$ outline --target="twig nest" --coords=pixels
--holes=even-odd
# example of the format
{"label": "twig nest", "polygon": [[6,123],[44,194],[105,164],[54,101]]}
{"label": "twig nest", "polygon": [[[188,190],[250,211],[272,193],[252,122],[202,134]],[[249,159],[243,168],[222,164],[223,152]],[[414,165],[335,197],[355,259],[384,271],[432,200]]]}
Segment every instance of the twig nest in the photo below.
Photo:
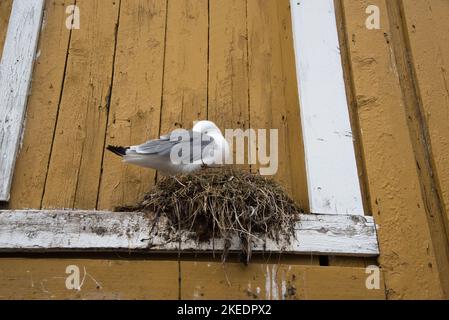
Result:
{"label": "twig nest", "polygon": [[[241,247],[245,262],[248,262],[251,256],[251,249],[254,240],[268,238],[278,243],[289,243],[294,236],[294,227],[298,214],[303,211],[274,180],[244,171],[233,169],[207,169],[193,174],[165,177],[154,186],[145,196],[142,202],[132,207],[117,209],[121,211],[132,211],[153,212],[158,217],[165,217],[172,228],[178,231],[188,231],[196,235],[198,241],[208,241],[214,238],[223,238],[229,244],[231,238],[238,236],[241,242]],[[223,262],[228,254],[226,247],[223,254]]]}

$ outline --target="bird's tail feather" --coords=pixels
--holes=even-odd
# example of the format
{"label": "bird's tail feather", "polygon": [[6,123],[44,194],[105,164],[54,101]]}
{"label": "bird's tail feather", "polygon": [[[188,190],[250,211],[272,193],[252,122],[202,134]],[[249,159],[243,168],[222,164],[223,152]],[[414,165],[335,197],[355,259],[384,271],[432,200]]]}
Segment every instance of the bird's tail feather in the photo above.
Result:
{"label": "bird's tail feather", "polygon": [[108,145],[106,149],[113,153],[121,157],[124,157],[126,155],[126,151],[130,148],[126,148],[121,146],[116,146]]}

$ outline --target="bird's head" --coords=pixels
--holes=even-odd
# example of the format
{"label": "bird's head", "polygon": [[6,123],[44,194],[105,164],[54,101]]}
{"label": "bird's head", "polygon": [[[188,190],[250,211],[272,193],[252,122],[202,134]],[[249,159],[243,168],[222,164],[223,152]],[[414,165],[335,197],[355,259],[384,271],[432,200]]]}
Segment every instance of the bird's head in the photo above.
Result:
{"label": "bird's head", "polygon": [[212,157],[209,157],[210,163],[203,159],[203,162],[208,165],[218,164],[222,164],[226,163],[226,159],[230,156],[230,146],[228,142],[216,124],[210,121],[199,121],[193,126],[193,131],[199,132],[203,135],[206,135],[212,137],[216,145],[216,148],[210,150],[214,152]]}
{"label": "bird's head", "polygon": [[219,134],[221,137],[222,135],[222,134],[220,130],[216,124],[214,122],[204,120],[206,121],[200,121],[195,124],[193,128],[193,131],[202,133],[203,134],[214,136],[214,135]]}

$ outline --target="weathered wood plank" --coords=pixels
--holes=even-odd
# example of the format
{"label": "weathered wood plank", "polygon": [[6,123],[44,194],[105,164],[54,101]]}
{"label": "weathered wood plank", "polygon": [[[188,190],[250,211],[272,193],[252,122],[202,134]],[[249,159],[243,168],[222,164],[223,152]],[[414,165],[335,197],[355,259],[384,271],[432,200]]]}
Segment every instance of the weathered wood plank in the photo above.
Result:
{"label": "weathered wood plank", "polygon": [[114,60],[116,33],[120,1],[110,0],[78,0],[76,4],[82,14],[81,28],[72,32],[68,61],[61,102],[45,188],[42,206],[46,208],[69,208],[96,209],[104,147],[107,119],[111,93],[112,75]]}
{"label": "weathered wood plank", "polygon": [[13,4],[3,51],[0,67],[0,157],[0,201],[8,201],[10,197],[10,191],[16,158],[20,143],[28,95],[31,83],[31,79],[43,12],[44,0],[16,0]]}
{"label": "weathered wood plank", "polygon": [[207,90],[208,56],[208,0],[186,0],[181,2],[173,1],[168,1],[167,31],[165,61],[161,123],[160,132],[164,134],[176,128],[191,128],[194,121],[207,119]]}
{"label": "weathered wood plank", "polygon": [[[295,201],[308,211],[309,203],[307,193],[307,186],[299,110],[299,103],[295,70],[295,62],[292,38],[291,19],[288,0],[268,1],[248,0],[247,15],[248,13],[249,87],[250,119],[251,129],[278,129],[278,170],[275,178],[289,193]],[[268,135],[267,153],[271,152],[269,144],[270,140]],[[252,166],[256,170],[262,166]]]}
{"label": "weathered wood plank", "polygon": [[[434,128],[429,127],[432,122],[425,123],[431,113],[443,118],[445,112],[438,114],[434,108],[428,109],[429,95],[433,95],[441,85],[436,79],[434,74],[431,75],[434,91],[429,92],[429,86],[423,91],[418,73],[422,76],[425,72],[417,72],[429,68],[425,63],[421,63],[415,59],[411,44],[411,33],[413,29],[407,30],[407,14],[401,1],[386,2],[391,26],[391,45],[394,55],[397,71],[402,89],[405,110],[416,163],[417,171],[420,181],[421,190],[427,214],[427,219],[432,243],[435,251],[436,265],[441,283],[446,297],[449,297],[449,244],[447,236],[449,225],[446,218],[444,201],[439,182],[437,162],[440,162],[441,158],[438,152],[434,153],[433,148],[432,136],[435,137]],[[437,131],[444,135],[445,128],[443,122],[437,122],[440,126]],[[432,51],[436,49],[432,46],[426,46],[427,50]],[[438,59],[435,56],[433,64],[437,63]],[[444,102],[440,100],[438,110]],[[442,151],[439,147],[435,151]],[[427,96],[425,101],[422,96]],[[440,172],[444,175],[444,171]]]}
{"label": "weathered wood plank", "polygon": [[[208,93],[208,119],[215,122],[221,129],[224,135],[226,129],[240,129],[245,130],[249,128],[248,86],[248,54],[246,0],[213,0],[209,2],[210,7],[209,48],[209,70]],[[244,169],[249,169],[247,149],[245,151],[245,164],[240,167]],[[236,151],[234,146],[234,160]]]}
{"label": "weathered wood plank", "polygon": [[[149,139],[158,137],[159,132],[164,61],[167,4],[167,0],[122,0],[121,6],[114,74],[114,79],[107,131],[106,144],[119,145],[132,145],[139,144]],[[147,192],[155,180],[155,171],[134,166],[127,166],[116,156],[106,151],[104,155],[103,169],[97,209],[110,210],[114,207],[134,203]]]}
{"label": "weathered wood plank", "polygon": [[368,275],[365,268],[304,266],[287,264],[251,264],[246,267],[241,264],[228,263],[224,265],[220,263],[200,262],[181,262],[182,275],[181,280],[181,299],[221,299],[240,300],[244,299],[267,300],[300,300],[329,299],[333,300],[346,299],[385,299],[385,292],[382,273],[380,271],[380,289],[370,289],[365,286]]}
{"label": "weathered wood plank", "polygon": [[446,232],[449,239],[449,110],[449,29],[448,25],[449,17],[449,2],[444,0],[421,1],[417,0],[402,1],[403,18],[405,23],[404,27],[407,37],[410,62],[413,64],[416,89],[419,90],[416,102],[418,106],[417,110],[421,113],[421,125],[427,140],[423,141],[428,151],[427,160],[432,169],[432,177],[436,182],[431,192],[439,194],[443,218],[440,224],[446,223]]}
{"label": "weathered wood plank", "polygon": [[[177,299],[179,294],[179,267],[177,261],[128,260],[124,258],[117,257],[110,259],[92,259],[54,258],[48,259],[0,258],[0,299],[49,299],[118,300],[134,299],[153,300]],[[73,269],[69,269],[69,273],[65,273],[68,266],[78,267],[79,273],[80,290],[67,288],[66,284],[67,278],[73,274]]]}
{"label": "weathered wood plank", "polygon": [[367,174],[364,160],[363,149],[363,142],[361,138],[356,98],[354,94],[352,79],[352,74],[348,44],[352,41],[347,37],[345,21],[343,15],[342,1],[338,0],[334,1],[339,43],[339,50],[341,55],[344,79],[348,104],[350,120],[352,131],[356,160],[363,203],[365,215],[372,215],[372,211],[370,205],[370,195],[367,183]]}
{"label": "weathered wood plank", "polygon": [[[346,35],[346,30],[341,1],[334,1],[335,6],[335,10],[340,48],[340,52],[342,59],[342,64],[348,102],[350,119],[354,141],[356,159],[364,208],[364,212],[371,216],[371,210],[369,198],[369,192],[367,185],[366,169],[364,164],[362,139],[361,138],[356,99],[352,87],[352,75],[351,66],[347,44],[349,40]],[[356,257],[328,256],[328,266],[335,266],[365,267],[368,265],[377,263],[376,258]]]}
{"label": "weathered wood plank", "polygon": [[[390,24],[387,6],[388,0],[363,1],[344,0],[344,16],[352,69],[354,94],[357,99],[357,109],[361,130],[365,163],[368,175],[368,184],[375,221],[379,226],[378,233],[381,250],[380,263],[384,270],[388,297],[395,299],[428,299],[445,297],[438,269],[437,257],[428,219],[432,214],[426,211],[426,199],[422,192],[416,162],[416,157],[410,135],[399,76],[394,54],[394,46],[390,35],[396,27]],[[382,26],[382,30],[368,30],[363,23],[367,17],[365,10],[369,4],[376,5],[380,8]],[[397,241],[406,237],[407,241]]]}
{"label": "weathered wood plank", "polygon": [[[89,300],[110,299],[177,299],[180,291],[182,299],[244,299],[248,300],[281,299],[385,299],[385,291],[382,285],[384,276],[380,273],[380,289],[367,290],[365,283],[368,275],[363,268],[305,266],[286,263],[276,264],[252,263],[248,267],[235,263],[227,263],[224,267],[221,263],[203,262],[181,262],[181,269],[178,261],[151,261],[140,259],[128,259],[124,256],[113,259],[77,259],[71,258],[55,259],[0,258],[0,299],[85,299]],[[65,269],[69,266],[79,267],[81,290],[71,290],[66,287],[67,274]]]}
{"label": "weathered wood plank", "polygon": [[[164,227],[164,220],[154,226],[153,218],[143,213],[125,213],[81,211],[0,211],[0,251],[94,251],[125,250],[174,251],[181,250],[194,252],[219,250],[223,248],[223,241],[218,238],[207,243],[198,243],[192,240],[192,235],[187,233],[182,234],[181,241],[175,236],[171,236]],[[296,236],[297,240],[288,245],[277,244],[271,241],[256,240],[254,251],[280,251],[297,254],[305,253],[366,256],[378,256],[378,251],[375,226],[371,217],[364,217],[324,215],[301,215],[299,222],[296,227]],[[238,239],[233,239],[230,251],[239,249]]]}
{"label": "weathered wood plank", "polygon": [[291,0],[294,37],[295,41],[297,73],[301,105],[301,117],[303,128],[309,196],[312,213],[335,214],[354,214],[363,215],[364,211],[355,156],[353,139],[348,107],[340,52],[334,4],[334,0],[325,0],[319,1],[311,0],[299,1]]}
{"label": "weathered wood plank", "polygon": [[66,26],[66,5],[73,4],[75,0],[55,0],[46,2],[44,19],[38,48],[39,56],[36,60],[33,76],[32,90],[28,102],[26,116],[26,128],[23,139],[23,145],[17,157],[11,191],[11,197],[7,207],[11,209],[40,209],[42,201],[55,128],[59,106],[69,45],[70,31]]}

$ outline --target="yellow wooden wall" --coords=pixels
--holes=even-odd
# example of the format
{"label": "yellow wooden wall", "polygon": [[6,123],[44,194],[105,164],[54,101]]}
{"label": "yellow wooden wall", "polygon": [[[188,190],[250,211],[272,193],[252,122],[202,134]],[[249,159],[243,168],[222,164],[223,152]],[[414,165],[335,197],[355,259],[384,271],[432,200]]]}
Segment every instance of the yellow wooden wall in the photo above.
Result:
{"label": "yellow wooden wall", "polygon": [[[46,14],[28,107],[25,136],[15,171],[10,208],[59,208],[108,209],[135,201],[156,181],[156,172],[125,166],[112,155],[104,152],[104,144],[135,144],[177,127],[190,127],[193,120],[209,118],[224,128],[278,128],[280,132],[280,171],[276,177],[296,201],[307,207],[307,198],[289,5],[287,0],[76,0],[81,12],[81,30],[65,29],[65,7],[75,0],[46,1]],[[317,257],[290,257],[279,269],[294,270],[298,298],[436,298],[449,298],[449,155],[447,151],[449,144],[449,2],[441,0],[335,0],[349,102],[357,149],[358,164],[368,212],[372,213],[379,227],[380,259],[386,290],[370,291],[364,287],[364,266],[377,262],[367,259],[329,256],[329,266],[320,266]],[[196,263],[188,259],[178,262],[176,257],[131,258],[126,256],[85,259],[61,257],[57,259],[6,257],[0,260],[0,298],[22,297],[65,298],[194,298],[210,297],[242,298],[268,276],[274,262],[255,263],[246,269],[239,265],[230,265],[231,285],[227,282],[228,274],[219,263],[205,261]],[[92,280],[89,289],[77,295],[65,290],[62,279],[66,264],[81,264],[109,289],[97,289]],[[368,30],[365,26],[367,5],[378,5],[381,13],[381,30]],[[1,0],[0,5],[0,49],[4,37],[11,0]],[[135,279],[124,273],[123,266],[135,273]],[[282,272],[274,278],[282,284]],[[340,293],[328,290],[335,285]],[[291,272],[283,276],[293,281]],[[149,289],[158,287],[158,295]],[[265,293],[255,298],[266,298]]]}
{"label": "yellow wooden wall", "polygon": [[24,146],[18,160],[9,204],[11,208],[56,208],[111,209],[115,206],[134,203],[155,183],[155,171],[126,166],[114,155],[105,151],[104,144],[123,145],[138,144],[178,127],[191,128],[194,120],[207,119],[214,121],[222,128],[279,128],[280,152],[278,179],[297,201],[307,207],[307,198],[293,48],[288,1],[219,1],[191,0],[187,1],[83,0],[77,1],[81,16],[81,29],[70,31],[65,28],[65,7],[68,1],[48,1],[46,20],[40,43],[41,52],[33,79],[33,93],[29,100]]}

